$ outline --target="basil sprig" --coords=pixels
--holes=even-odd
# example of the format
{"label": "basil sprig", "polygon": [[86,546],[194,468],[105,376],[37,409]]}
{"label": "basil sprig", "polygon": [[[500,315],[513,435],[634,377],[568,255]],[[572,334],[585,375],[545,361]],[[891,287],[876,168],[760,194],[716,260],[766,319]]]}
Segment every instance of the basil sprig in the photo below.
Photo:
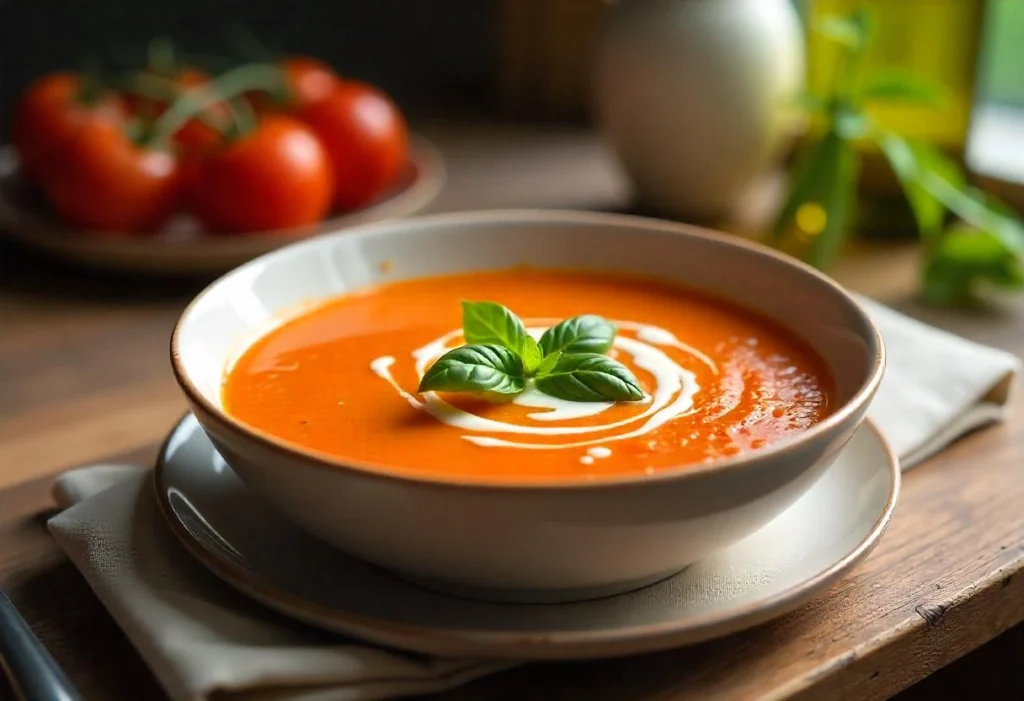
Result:
{"label": "basil sprig", "polygon": [[498,303],[486,301],[475,302],[462,301],[463,321],[463,334],[467,344],[489,344],[500,345],[518,354],[522,351],[522,346],[528,335],[522,321],[509,309]]}
{"label": "basil sprig", "polygon": [[439,391],[488,393],[502,395],[514,395],[524,390],[526,375],[522,360],[515,352],[497,344],[478,344],[459,347],[445,354],[428,369],[421,380],[419,391]]}
{"label": "basil sprig", "polygon": [[423,375],[418,391],[464,392],[502,397],[513,396],[523,391],[531,378],[540,391],[562,399],[587,402],[608,401],[637,401],[644,398],[644,393],[636,378],[626,366],[602,354],[611,348],[617,331],[615,325],[600,316],[587,314],[565,320],[547,330],[538,342],[528,334],[522,322],[512,311],[500,304],[488,301],[463,301],[463,335],[468,344],[446,352]]}
{"label": "basil sprig", "polygon": [[565,353],[606,353],[611,347],[617,330],[614,324],[599,316],[591,314],[585,314],[564,321],[549,329],[542,335],[539,345],[545,356],[558,351]]}
{"label": "basil sprig", "polygon": [[550,370],[536,379],[536,386],[546,394],[575,401],[604,401],[610,398],[620,401],[636,401],[642,399],[644,394],[631,372],[622,364],[606,356],[595,353],[561,354]]}

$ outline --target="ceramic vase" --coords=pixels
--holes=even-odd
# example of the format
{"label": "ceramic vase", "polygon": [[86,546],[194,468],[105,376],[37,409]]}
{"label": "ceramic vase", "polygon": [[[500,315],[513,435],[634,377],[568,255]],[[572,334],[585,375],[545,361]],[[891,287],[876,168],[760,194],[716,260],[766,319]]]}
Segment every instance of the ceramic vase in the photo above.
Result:
{"label": "ceramic vase", "polygon": [[592,96],[596,122],[633,182],[643,207],[674,218],[706,220],[723,215],[778,156],[795,130],[797,115],[793,105],[804,84],[805,46],[799,17],[790,0],[617,0],[610,9],[596,43]]}

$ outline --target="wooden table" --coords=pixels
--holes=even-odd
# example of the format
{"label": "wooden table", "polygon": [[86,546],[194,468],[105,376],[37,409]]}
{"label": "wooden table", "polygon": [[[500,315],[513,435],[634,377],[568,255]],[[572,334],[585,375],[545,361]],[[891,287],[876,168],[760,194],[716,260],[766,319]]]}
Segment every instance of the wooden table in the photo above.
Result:
{"label": "wooden table", "polygon": [[[1019,413],[1009,424],[976,433],[909,473],[893,524],[874,553],[826,595],[779,621],[706,645],[637,658],[594,663],[529,665],[437,697],[451,701],[475,699],[699,700],[724,698],[881,699],[890,697],[1024,621],[1024,421]],[[45,531],[49,475],[65,467],[125,454],[136,460],[151,460],[158,440],[185,408],[166,363],[166,344],[175,317],[204,281],[158,281],[108,276],[80,271],[5,245],[0,248],[0,488],[0,581],[27,619],[90,699],[162,699],[153,679],[77,573],[53,545]],[[435,210],[522,206],[622,209],[629,205],[628,191],[608,156],[587,133],[438,124],[428,129],[450,160],[450,184]],[[905,245],[863,247],[835,272],[842,281],[927,321],[1019,353],[1024,345],[1024,307],[1018,304],[972,313],[930,312],[913,305],[914,249]],[[1022,697],[1019,675],[988,669],[971,677],[971,689],[984,697],[984,682]],[[935,699],[960,682],[946,674],[921,697]],[[1000,639],[1002,648],[1024,649],[1018,629]],[[991,645],[973,658],[1001,658]]]}

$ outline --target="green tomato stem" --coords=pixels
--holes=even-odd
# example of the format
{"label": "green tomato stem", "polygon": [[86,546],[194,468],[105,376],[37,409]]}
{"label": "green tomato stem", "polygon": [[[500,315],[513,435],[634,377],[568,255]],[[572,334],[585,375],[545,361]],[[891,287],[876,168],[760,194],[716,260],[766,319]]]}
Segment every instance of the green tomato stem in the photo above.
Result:
{"label": "green tomato stem", "polygon": [[[129,74],[114,81],[113,86],[120,92],[143,98],[151,103],[158,102],[172,103],[182,96],[183,89],[171,79],[155,74],[143,72]],[[192,117],[200,122],[219,133],[223,133],[226,128],[224,124],[211,117],[206,110]],[[154,105],[143,103],[143,121],[149,121],[153,119]]]}
{"label": "green tomato stem", "polygon": [[170,78],[157,74],[139,72],[129,74],[116,80],[115,84],[118,90],[125,93],[155,101],[172,101],[179,97],[181,90]]}
{"label": "green tomato stem", "polygon": [[232,140],[240,138],[253,131],[258,125],[258,119],[249,102],[243,97],[238,96],[225,102],[230,116],[230,124],[224,135],[227,139]]}
{"label": "green tomato stem", "polygon": [[265,64],[247,64],[228,71],[209,83],[189,90],[181,94],[164,114],[156,120],[146,141],[152,145],[163,144],[176,132],[189,121],[208,109],[213,104],[230,101],[248,91],[260,90],[271,91],[279,87],[284,82],[283,74],[277,67]]}

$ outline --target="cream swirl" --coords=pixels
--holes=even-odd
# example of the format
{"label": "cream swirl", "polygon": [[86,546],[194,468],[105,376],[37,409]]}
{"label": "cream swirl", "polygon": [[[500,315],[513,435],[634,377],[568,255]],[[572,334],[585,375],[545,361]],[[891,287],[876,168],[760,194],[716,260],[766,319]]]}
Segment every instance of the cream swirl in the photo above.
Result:
{"label": "cream swirl", "polygon": [[[397,360],[392,356],[382,356],[371,361],[371,370],[391,385],[413,407],[448,425],[468,431],[462,438],[479,446],[547,450],[585,447],[641,436],[655,430],[667,422],[693,412],[693,396],[700,388],[693,373],[682,367],[658,346],[679,349],[707,366],[717,375],[718,369],[714,362],[698,350],[682,342],[672,333],[656,326],[616,320],[618,328],[634,332],[635,338],[618,335],[612,344],[615,351],[631,356],[635,366],[649,373],[654,378],[653,391],[643,402],[647,405],[643,412],[622,420],[587,426],[544,426],[516,424],[485,418],[449,404],[433,392],[425,392],[421,398],[403,389],[394,379],[391,369]],[[598,415],[612,407],[613,402],[578,402],[563,400],[541,393],[529,383],[526,390],[511,400],[520,405],[541,409],[526,416],[536,421],[555,422]],[[431,362],[451,348],[450,343],[462,335],[458,328],[411,352],[417,377],[421,378]],[[601,434],[600,436],[562,443],[546,443],[517,438],[510,439],[478,434],[516,434],[520,436],[540,436]],[[537,339],[544,333],[545,327],[529,327],[528,332]],[[604,447],[590,454],[589,458],[606,455]],[[612,435],[603,435],[619,428],[626,430]]]}

